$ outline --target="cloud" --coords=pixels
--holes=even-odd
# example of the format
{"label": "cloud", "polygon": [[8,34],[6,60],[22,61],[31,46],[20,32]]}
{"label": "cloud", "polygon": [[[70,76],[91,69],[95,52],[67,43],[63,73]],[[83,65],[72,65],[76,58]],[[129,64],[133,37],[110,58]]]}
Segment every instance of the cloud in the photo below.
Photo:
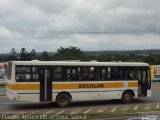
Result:
{"label": "cloud", "polygon": [[45,50],[54,51],[61,46],[76,46],[81,48],[85,50],[90,50],[125,49],[152,49],[159,48],[160,42],[159,43],[160,25],[160,9],[159,7],[160,1],[156,0],[135,0],[133,1],[127,0],[73,0],[15,0],[1,0],[0,5],[0,43],[4,43],[5,40],[6,47],[0,49],[0,52],[7,52],[13,47],[19,49],[20,46],[23,46],[29,49],[37,49],[37,51],[41,51]]}

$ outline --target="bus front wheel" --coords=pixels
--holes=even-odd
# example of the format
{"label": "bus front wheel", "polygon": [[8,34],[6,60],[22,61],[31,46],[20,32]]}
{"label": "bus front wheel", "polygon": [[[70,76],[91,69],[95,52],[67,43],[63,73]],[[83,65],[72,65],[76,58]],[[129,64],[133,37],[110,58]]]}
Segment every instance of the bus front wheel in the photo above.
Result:
{"label": "bus front wheel", "polygon": [[133,98],[133,96],[132,92],[128,91],[125,91],[122,95],[122,102],[124,103],[128,103],[132,102]]}
{"label": "bus front wheel", "polygon": [[62,107],[67,107],[70,103],[71,102],[71,98],[70,98],[69,94],[65,93],[60,93],[57,97],[56,102],[57,106]]}

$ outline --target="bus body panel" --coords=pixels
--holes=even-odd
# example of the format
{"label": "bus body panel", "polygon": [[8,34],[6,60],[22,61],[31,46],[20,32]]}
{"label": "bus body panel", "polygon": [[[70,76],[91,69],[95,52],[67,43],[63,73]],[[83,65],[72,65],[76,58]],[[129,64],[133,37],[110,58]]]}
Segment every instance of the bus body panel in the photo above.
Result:
{"label": "bus body panel", "polygon": [[151,97],[152,95],[152,91],[151,90],[147,90],[147,97]]}
{"label": "bus body panel", "polygon": [[[56,102],[56,99],[59,94],[59,93],[66,92],[70,94],[72,99],[72,101],[77,101],[96,100],[102,100],[117,99],[121,99],[124,91],[129,90],[133,92],[135,98],[138,98],[141,93],[141,87],[143,87],[139,84],[139,80],[135,79],[136,80],[126,80],[128,79],[123,80],[119,79],[120,80],[108,80],[102,81],[104,80],[82,81],[63,81],[59,82],[55,81],[52,81],[52,101],[50,102]],[[8,97],[13,100],[19,101],[36,102],[40,102],[40,91],[41,87],[40,86],[40,82],[17,82],[16,79],[16,66],[29,66],[44,67],[46,71],[49,67],[63,66],[70,66],[74,67],[76,66],[101,67],[106,67],[110,66],[117,67],[138,67],[142,68],[144,67],[146,71],[149,67],[150,66],[146,63],[135,63],[119,62],[121,63],[113,62],[56,62],[45,62],[39,61],[35,62],[31,61],[13,61],[12,63],[10,79],[6,80],[7,82],[6,88],[7,92],[7,97]],[[144,97],[150,97],[151,95],[151,89],[146,86],[145,89],[146,90],[146,94],[144,94]],[[145,74],[148,72],[144,73],[141,70],[141,74]],[[149,84],[150,82],[149,80],[146,85]],[[149,78],[149,75],[145,76]],[[43,78],[47,79],[46,76]]]}
{"label": "bus body panel", "polygon": [[[54,88],[53,86],[52,93],[52,101],[55,102],[56,100],[57,95],[62,92],[66,92],[70,94],[72,98],[72,101],[76,101],[95,100],[100,100],[117,99],[121,99],[121,97],[124,91],[126,90],[130,90],[134,92],[136,99],[138,96],[138,82],[136,81],[117,81],[119,82],[113,81],[106,81],[104,82],[94,81],[90,82],[89,81],[85,82],[62,82],[55,82],[51,85],[56,87],[56,85],[61,86],[66,86],[70,85],[69,86],[66,90],[66,87],[62,88]],[[13,100],[14,99],[17,101],[25,101],[36,102],[40,102],[39,97],[39,93],[40,89],[39,86],[41,86],[37,83],[11,83],[7,83],[7,96],[11,99]],[[104,87],[103,85],[104,88],[76,88],[76,86],[85,85],[91,85],[90,87],[98,87],[93,85],[99,85],[97,84],[102,85],[103,83]],[[75,88],[73,88],[72,84],[74,84]],[[127,86],[129,85],[136,85],[134,86]],[[112,86],[106,86],[108,85],[114,85]],[[99,87],[101,87],[100,85]]]}

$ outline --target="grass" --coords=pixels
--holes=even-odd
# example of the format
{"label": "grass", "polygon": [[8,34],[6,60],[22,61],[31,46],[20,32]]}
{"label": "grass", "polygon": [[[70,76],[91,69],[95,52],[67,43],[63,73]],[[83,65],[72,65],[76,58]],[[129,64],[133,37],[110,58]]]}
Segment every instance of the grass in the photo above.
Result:
{"label": "grass", "polygon": [[5,84],[0,84],[0,88],[5,88]]}

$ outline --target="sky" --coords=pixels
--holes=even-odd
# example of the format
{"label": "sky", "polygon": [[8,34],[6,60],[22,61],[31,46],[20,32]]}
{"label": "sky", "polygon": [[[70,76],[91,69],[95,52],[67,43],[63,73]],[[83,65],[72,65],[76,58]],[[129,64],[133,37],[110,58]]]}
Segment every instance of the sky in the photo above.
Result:
{"label": "sky", "polygon": [[85,51],[110,50],[127,50],[160,49],[160,0],[0,0],[0,53],[5,53],[10,52],[11,48],[15,48],[17,52],[24,47],[27,51],[31,51],[33,49],[40,52],[43,51],[53,52],[62,46],[63,47],[75,46]]}

